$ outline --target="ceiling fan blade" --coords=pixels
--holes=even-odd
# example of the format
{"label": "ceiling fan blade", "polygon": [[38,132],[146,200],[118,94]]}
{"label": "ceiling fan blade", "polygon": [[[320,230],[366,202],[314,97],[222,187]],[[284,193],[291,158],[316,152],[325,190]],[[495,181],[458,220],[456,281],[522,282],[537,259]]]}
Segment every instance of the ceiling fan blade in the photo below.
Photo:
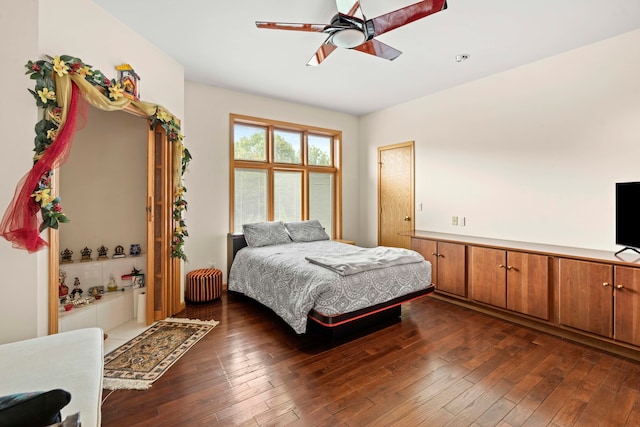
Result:
{"label": "ceiling fan blade", "polygon": [[403,53],[402,52],[375,39],[372,39],[352,49],[390,60],[394,60]]}
{"label": "ceiling fan blade", "polygon": [[365,19],[360,8],[360,4],[358,0],[336,0],[336,4],[338,12],[343,15],[346,15],[358,18],[362,20]]}
{"label": "ceiling fan blade", "polygon": [[314,32],[324,32],[332,28],[331,25],[325,24],[292,23],[274,22],[256,21],[256,26],[259,28],[268,29],[289,30],[293,31]]}
{"label": "ceiling fan blade", "polygon": [[438,12],[447,8],[446,0],[425,0],[383,15],[377,17],[370,20],[373,24],[374,28],[374,37],[420,19],[432,14]]}
{"label": "ceiling fan blade", "polygon": [[333,52],[337,47],[329,42],[329,38],[322,44],[311,59],[308,61],[307,66],[317,66]]}

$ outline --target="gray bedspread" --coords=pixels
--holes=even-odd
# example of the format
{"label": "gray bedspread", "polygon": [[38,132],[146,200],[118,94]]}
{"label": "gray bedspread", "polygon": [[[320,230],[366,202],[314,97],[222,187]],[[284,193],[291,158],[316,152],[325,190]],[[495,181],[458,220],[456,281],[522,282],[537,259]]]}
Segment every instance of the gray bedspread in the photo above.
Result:
{"label": "gray bedspread", "polygon": [[348,253],[333,254],[314,256],[308,256],[304,258],[311,263],[327,268],[341,275],[350,275],[370,270],[384,268],[397,265],[413,263],[423,261],[424,257],[415,251],[399,248],[381,246],[373,248],[360,248],[354,247],[353,251]]}
{"label": "gray bedspread", "polygon": [[323,267],[311,263],[304,258],[323,256],[329,254],[348,254],[360,249],[354,246],[332,241],[315,241],[317,242],[295,243],[242,249],[237,253],[231,268],[228,280],[228,289],[244,294],[270,308],[284,320],[298,333],[304,333],[306,329],[307,315],[313,309],[324,315],[330,316],[350,312],[388,301],[393,299],[428,287],[431,283],[431,264],[425,260],[383,268],[379,268],[348,275],[342,275]]}

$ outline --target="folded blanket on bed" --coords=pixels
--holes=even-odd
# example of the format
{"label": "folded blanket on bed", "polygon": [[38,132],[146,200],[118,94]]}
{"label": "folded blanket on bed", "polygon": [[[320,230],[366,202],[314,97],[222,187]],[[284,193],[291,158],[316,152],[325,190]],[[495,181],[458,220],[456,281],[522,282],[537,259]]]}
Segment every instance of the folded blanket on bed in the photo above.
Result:
{"label": "folded blanket on bed", "polygon": [[304,258],[309,262],[331,270],[344,276],[359,273],[365,271],[399,265],[420,262],[424,261],[424,257],[415,251],[405,249],[380,246],[373,248],[360,248],[352,252],[333,255],[306,257]]}

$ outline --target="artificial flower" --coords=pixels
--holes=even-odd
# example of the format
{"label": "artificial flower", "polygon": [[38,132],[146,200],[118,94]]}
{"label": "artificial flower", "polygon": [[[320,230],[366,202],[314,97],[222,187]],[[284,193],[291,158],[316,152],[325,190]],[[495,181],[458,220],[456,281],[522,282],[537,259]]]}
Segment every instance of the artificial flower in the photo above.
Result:
{"label": "artificial flower", "polygon": [[60,107],[55,107],[57,108],[49,109],[47,113],[50,119],[59,124],[61,120],[61,114],[62,112]]}
{"label": "artificial flower", "polygon": [[57,73],[59,77],[63,77],[66,74],[68,74],[68,70],[69,68],[65,61],[61,60],[59,56],[55,56],[53,60],[53,71]]}
{"label": "artificial flower", "polygon": [[171,116],[164,110],[160,108],[158,108],[158,111],[156,115],[157,119],[163,122],[170,122],[171,120]]}
{"label": "artificial flower", "polygon": [[86,66],[83,66],[76,71],[77,73],[78,74],[82,76],[89,76],[93,75],[93,73],[89,67],[85,65]]}
{"label": "artificial flower", "polygon": [[117,84],[110,86],[109,89],[110,96],[113,100],[117,100],[123,97],[124,95],[124,89],[120,83],[117,83]]}
{"label": "artificial flower", "polygon": [[57,136],[58,130],[56,129],[49,129],[47,132],[47,139],[54,141]]}
{"label": "artificial flower", "polygon": [[41,101],[45,104],[50,100],[55,100],[56,96],[55,91],[50,91],[48,87],[45,87],[40,90],[36,91],[40,97]]}
{"label": "artificial flower", "polygon": [[36,202],[41,203],[39,204],[43,207],[49,205],[55,198],[55,196],[51,195],[51,189],[47,188],[33,192],[32,197],[34,197]]}

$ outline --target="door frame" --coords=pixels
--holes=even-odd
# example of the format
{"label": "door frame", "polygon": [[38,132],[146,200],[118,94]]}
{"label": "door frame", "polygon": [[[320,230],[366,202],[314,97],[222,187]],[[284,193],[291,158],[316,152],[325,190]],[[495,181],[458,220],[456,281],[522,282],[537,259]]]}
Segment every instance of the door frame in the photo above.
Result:
{"label": "door frame", "polygon": [[[59,241],[59,229],[48,228],[48,239],[48,284],[48,334],[56,334],[59,330],[59,298],[58,291],[60,254]],[[184,308],[184,303],[180,301],[179,291],[181,287],[181,263],[179,259],[170,257],[170,250],[162,252],[161,258],[162,268],[166,273],[165,283],[170,283],[165,288],[170,288],[170,294],[165,296],[169,297],[170,301],[164,301],[163,307],[171,307]],[[146,299],[146,325],[151,324],[156,316],[154,309],[155,294],[153,284],[153,277],[148,277],[145,287]],[[155,137],[155,130],[150,127],[150,121],[148,116],[132,107],[126,107],[123,111],[145,119],[148,133],[147,148],[148,163],[150,155],[150,146]],[[172,183],[174,178],[173,169],[173,163],[167,168],[162,168],[162,178],[168,183]],[[55,168],[53,172],[52,190],[58,195],[59,189],[59,168]],[[149,238],[149,231],[154,228],[148,224],[153,224],[152,216],[147,210],[147,242]],[[172,214],[166,216],[167,222],[161,226],[170,230],[173,226]],[[147,266],[148,274],[154,270],[149,268],[157,257],[147,255]],[[147,167],[147,182],[153,179],[153,168]],[[176,161],[173,155],[168,155],[172,162]],[[173,288],[178,285],[178,292]],[[172,148],[168,148],[170,154]]]}
{"label": "door frame", "polygon": [[377,148],[378,154],[377,160],[378,170],[378,181],[377,185],[378,201],[377,205],[378,245],[380,244],[382,231],[381,222],[382,195],[381,192],[381,179],[382,152],[395,149],[407,147],[411,148],[410,165],[410,203],[411,221],[415,226],[415,145],[414,141],[406,141],[408,142],[399,143],[386,146],[381,146]]}

